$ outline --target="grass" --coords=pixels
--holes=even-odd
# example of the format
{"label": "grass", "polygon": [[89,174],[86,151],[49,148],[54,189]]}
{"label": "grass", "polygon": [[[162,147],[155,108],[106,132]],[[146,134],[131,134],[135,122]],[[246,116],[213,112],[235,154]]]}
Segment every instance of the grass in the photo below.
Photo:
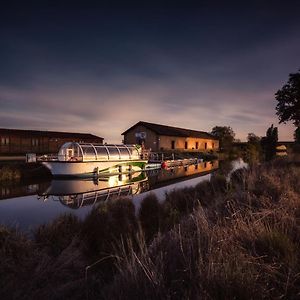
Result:
{"label": "grass", "polygon": [[20,163],[15,162],[11,163],[0,163],[0,184],[12,184],[21,182],[24,183],[30,183],[34,178],[34,182],[39,181],[43,181],[43,180],[51,178],[51,174],[49,170],[45,167],[39,163]]}
{"label": "grass", "polygon": [[14,181],[20,181],[21,177],[21,171],[17,168],[13,166],[7,165],[0,167],[0,184],[2,181],[2,183]]}
{"label": "grass", "polygon": [[137,215],[131,201],[127,199],[118,199],[105,203],[101,203],[83,222],[72,216],[63,216],[49,224],[37,228],[31,240],[16,230],[0,227],[0,292],[4,299],[142,299],[252,299],[256,298],[295,299],[300,298],[300,170],[299,166],[284,160],[277,160],[234,173],[229,183],[223,175],[215,173],[210,182],[204,182],[193,188],[184,189],[167,194],[164,202],[159,202],[153,194],[145,198]]}

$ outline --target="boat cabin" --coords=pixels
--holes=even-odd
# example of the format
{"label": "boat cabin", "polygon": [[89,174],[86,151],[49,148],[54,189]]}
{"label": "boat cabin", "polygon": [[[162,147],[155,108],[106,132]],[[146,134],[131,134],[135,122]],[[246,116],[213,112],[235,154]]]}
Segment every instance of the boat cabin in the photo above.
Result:
{"label": "boat cabin", "polygon": [[95,161],[106,161],[133,160],[137,160],[141,158],[141,150],[134,145],[107,145],[99,144],[85,143],[69,142],[62,145],[58,153],[58,161],[76,161],[80,162]]}

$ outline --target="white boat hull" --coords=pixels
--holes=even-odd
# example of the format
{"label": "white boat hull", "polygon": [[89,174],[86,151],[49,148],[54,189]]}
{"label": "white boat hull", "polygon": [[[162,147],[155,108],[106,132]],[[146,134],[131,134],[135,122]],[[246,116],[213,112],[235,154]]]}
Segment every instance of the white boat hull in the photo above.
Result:
{"label": "white boat hull", "polygon": [[41,163],[49,169],[53,176],[72,177],[89,177],[98,175],[99,176],[112,175],[116,174],[134,172],[143,170],[147,162],[146,160],[134,160],[130,161],[89,161],[85,162],[53,161],[45,161]]}

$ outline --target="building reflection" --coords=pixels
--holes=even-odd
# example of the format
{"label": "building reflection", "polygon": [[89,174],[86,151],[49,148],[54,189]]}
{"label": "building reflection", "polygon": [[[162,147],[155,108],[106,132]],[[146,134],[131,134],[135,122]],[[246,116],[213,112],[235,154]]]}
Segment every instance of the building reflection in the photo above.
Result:
{"label": "building reflection", "polygon": [[217,160],[208,162],[204,162],[183,166],[179,166],[167,169],[159,170],[153,170],[148,173],[150,189],[158,188],[169,184],[188,179],[200,176],[203,176],[209,173],[218,169],[219,167],[219,161]]}
{"label": "building reflection", "polygon": [[20,185],[12,184],[5,185],[5,184],[0,185],[0,200],[4,200],[14,198],[22,197],[26,196],[35,195],[42,189],[42,190],[49,186],[50,182],[48,180],[47,182],[31,184],[27,185],[21,184]]}
{"label": "building reflection", "polygon": [[65,206],[73,209],[77,209],[86,206],[90,206],[103,201],[108,201],[114,198],[123,197],[128,197],[140,194],[149,190],[160,188],[182,181],[205,175],[219,168],[219,161],[212,161],[210,162],[204,162],[183,166],[179,166],[167,169],[161,169],[151,170],[144,172],[138,172],[130,174],[123,174],[111,176],[91,179],[85,179],[61,180],[55,179],[51,181],[23,186],[0,186],[0,199],[7,199],[32,195],[38,195],[38,200],[45,201],[51,200],[59,202]]}

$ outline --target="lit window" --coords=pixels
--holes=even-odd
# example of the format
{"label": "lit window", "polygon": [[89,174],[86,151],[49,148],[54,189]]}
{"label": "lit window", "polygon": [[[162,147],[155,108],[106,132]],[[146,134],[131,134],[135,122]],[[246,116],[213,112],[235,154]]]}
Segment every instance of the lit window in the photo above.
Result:
{"label": "lit window", "polygon": [[9,137],[1,137],[1,145],[6,146],[4,145],[9,145]]}
{"label": "lit window", "polygon": [[32,139],[32,146],[34,146],[34,147],[39,145],[39,140],[37,139]]}

